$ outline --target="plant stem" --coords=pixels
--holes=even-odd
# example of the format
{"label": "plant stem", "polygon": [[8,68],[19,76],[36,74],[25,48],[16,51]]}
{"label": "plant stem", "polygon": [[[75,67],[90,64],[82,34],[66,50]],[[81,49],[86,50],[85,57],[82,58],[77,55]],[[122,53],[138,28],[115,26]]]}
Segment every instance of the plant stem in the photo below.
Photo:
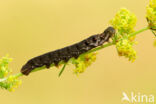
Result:
{"label": "plant stem", "polygon": [[66,66],[66,63],[65,63],[59,74],[59,78],[61,76]]}
{"label": "plant stem", "polygon": [[90,53],[95,52],[102,49],[107,47],[110,46],[114,45],[114,43],[110,42],[112,43],[108,43],[101,46],[93,49],[83,54],[87,54]]}
{"label": "plant stem", "polygon": [[149,29],[151,28],[148,27],[144,27],[146,28],[143,28],[130,34],[129,33],[129,37],[135,36],[136,35]]}
{"label": "plant stem", "polygon": [[[89,53],[95,52],[104,48],[114,45],[116,43],[111,43],[113,42],[109,43],[108,43],[101,46],[93,49],[81,55],[85,55]],[[146,28],[143,28],[130,34],[129,33],[129,37],[135,36],[136,35],[149,29],[151,28],[148,27],[144,27]],[[30,73],[35,72],[36,72],[40,70],[46,69],[46,67],[45,66],[38,68],[35,69]],[[16,77],[20,77],[24,75],[22,73],[18,73],[12,76]],[[7,76],[6,78],[0,79],[0,82],[2,82],[6,80],[7,80]],[[59,76],[60,76],[64,69],[60,72]],[[55,65],[53,64],[50,66],[52,67]],[[65,66],[62,67],[65,68]],[[61,64],[63,64],[62,62]]]}
{"label": "plant stem", "polygon": [[155,31],[151,30],[154,35],[156,36],[156,35]]}

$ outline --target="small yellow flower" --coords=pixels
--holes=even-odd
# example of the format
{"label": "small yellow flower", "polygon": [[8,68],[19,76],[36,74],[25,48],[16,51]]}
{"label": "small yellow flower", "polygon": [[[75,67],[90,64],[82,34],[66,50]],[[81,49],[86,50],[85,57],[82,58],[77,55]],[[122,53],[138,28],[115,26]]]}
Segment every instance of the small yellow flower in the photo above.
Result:
{"label": "small yellow flower", "polygon": [[148,6],[147,4],[146,11],[147,9],[146,17],[149,24],[149,27],[152,29],[156,29],[156,0],[150,0],[150,2]]}
{"label": "small yellow flower", "polygon": [[9,91],[14,91],[14,89],[18,87],[21,83],[21,79],[20,81],[17,76],[8,75],[10,76],[7,75],[9,74],[13,71],[8,67],[9,63],[13,60],[7,56],[9,55],[6,56],[1,58],[0,61],[0,78],[6,78],[4,81],[0,82],[0,87],[3,88],[7,89]]}
{"label": "small yellow flower", "polygon": [[18,78],[11,75],[10,75],[4,83],[7,85],[6,89],[10,91],[14,91],[14,89],[18,87],[20,84],[21,86],[22,81],[21,83],[21,79],[20,81]]}
{"label": "small yellow flower", "polygon": [[116,30],[117,28],[117,32],[118,31],[120,35],[124,35],[134,32],[134,28],[136,24],[136,20],[137,20],[135,15],[129,11],[125,8],[121,8],[117,13],[114,18],[110,21],[111,24]]}
{"label": "small yellow flower", "polygon": [[10,74],[11,70],[8,66],[8,64],[13,60],[7,56],[9,55],[4,56],[6,57],[2,57],[2,59],[0,59],[0,78],[3,78],[7,76],[9,72]]}
{"label": "small yellow flower", "polygon": [[96,59],[96,53],[87,53],[89,54],[81,55],[76,59],[72,59],[72,64],[76,65],[75,66],[74,73],[76,74],[83,73],[86,69],[86,68],[92,64]]}
{"label": "small yellow flower", "polygon": [[111,26],[112,24],[115,29],[116,27],[117,32],[114,37],[112,41],[116,43],[116,46],[118,53],[119,56],[124,56],[130,60],[128,61],[132,61],[133,62],[136,58],[136,53],[134,49],[132,48],[135,43],[135,36],[131,37],[130,34],[134,32],[134,28],[136,24],[136,16],[125,8],[123,8],[119,10],[115,16],[111,21]]}
{"label": "small yellow flower", "polygon": [[136,51],[132,48],[133,44],[128,41],[130,40],[124,39],[116,43],[116,46],[119,56],[124,56],[130,60],[128,61],[134,62],[136,58]]}

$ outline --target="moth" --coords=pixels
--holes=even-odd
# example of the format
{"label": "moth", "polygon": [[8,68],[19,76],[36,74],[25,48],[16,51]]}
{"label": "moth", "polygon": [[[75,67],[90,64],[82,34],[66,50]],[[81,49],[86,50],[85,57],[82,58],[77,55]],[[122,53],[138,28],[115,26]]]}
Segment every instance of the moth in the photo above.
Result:
{"label": "moth", "polygon": [[106,42],[108,42],[111,37],[114,36],[115,32],[115,29],[112,27],[108,27],[105,31],[100,34],[93,35],[89,37],[88,38],[81,41],[72,45],[59,49],[49,52],[39,56],[33,58],[27,61],[27,62],[21,69],[21,73],[23,73],[25,75],[29,75],[30,72],[34,69],[39,67],[46,66],[46,68],[49,68],[51,64],[54,64],[56,66],[58,65],[60,61],[68,62],[70,58],[77,58],[82,54],[94,48],[102,45]]}

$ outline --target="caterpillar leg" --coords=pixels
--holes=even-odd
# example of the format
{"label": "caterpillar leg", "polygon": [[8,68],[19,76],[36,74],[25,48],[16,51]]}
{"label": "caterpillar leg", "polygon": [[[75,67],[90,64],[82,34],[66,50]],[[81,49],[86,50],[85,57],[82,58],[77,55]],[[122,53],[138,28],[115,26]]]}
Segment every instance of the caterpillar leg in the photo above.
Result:
{"label": "caterpillar leg", "polygon": [[49,69],[51,64],[50,63],[46,63],[45,65],[47,69]]}

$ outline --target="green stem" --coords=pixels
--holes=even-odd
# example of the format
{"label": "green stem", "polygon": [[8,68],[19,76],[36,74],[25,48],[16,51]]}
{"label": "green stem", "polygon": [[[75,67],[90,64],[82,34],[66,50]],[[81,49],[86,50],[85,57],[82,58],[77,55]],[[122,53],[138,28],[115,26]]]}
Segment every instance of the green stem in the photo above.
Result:
{"label": "green stem", "polygon": [[151,28],[148,27],[144,27],[146,28],[143,28],[130,34],[129,33],[129,37],[135,36],[136,35],[149,29]]}
{"label": "green stem", "polygon": [[152,30],[151,30],[154,35],[156,36],[156,33]]}
{"label": "green stem", "polygon": [[66,63],[65,63],[59,74],[59,78],[61,76],[66,66]]}
{"label": "green stem", "polygon": [[109,43],[105,44],[99,47],[93,49],[83,54],[87,54],[90,53],[95,52],[102,49],[107,47],[110,46],[114,45],[114,43]]}
{"label": "green stem", "polygon": [[19,77],[24,75],[22,73],[18,73],[14,75],[16,76],[14,77]]}
{"label": "green stem", "polygon": [[[109,43],[105,44],[99,47],[93,49],[81,55],[85,55],[89,53],[95,52],[107,47],[114,45],[116,43]],[[129,33],[129,37],[135,36],[136,35],[149,29],[151,28],[148,27],[144,27],[146,28],[143,28],[130,34]],[[37,68],[32,71],[32,72],[36,72],[47,68],[44,66],[43,67]],[[12,76],[16,77],[20,77],[24,75],[22,73],[18,73]],[[2,78],[4,79],[0,79],[0,82],[2,82],[6,80],[8,78]],[[52,67],[55,65],[53,64],[50,66]],[[60,71],[62,72],[59,73],[62,73],[64,69]],[[61,63],[59,64],[63,64],[65,63]],[[62,67],[65,68],[65,66]],[[62,74],[58,74],[60,75]]]}
{"label": "green stem", "polygon": [[[100,50],[109,46],[113,45],[113,43],[109,43],[105,44],[99,47],[93,49],[83,54],[81,55],[83,55],[93,52]],[[30,73],[35,72],[42,70],[47,68],[44,66],[42,67],[40,67],[35,69]],[[14,74],[13,76],[18,78],[19,77],[23,76],[23,74],[21,73],[16,73],[18,74]],[[4,79],[0,79],[0,82],[2,82],[8,79],[6,78],[2,78]],[[55,65],[53,64],[50,66],[53,67]],[[61,64],[63,64],[62,62]],[[63,72],[63,71],[62,70],[62,72]],[[60,75],[60,74],[59,73],[59,75]]]}

